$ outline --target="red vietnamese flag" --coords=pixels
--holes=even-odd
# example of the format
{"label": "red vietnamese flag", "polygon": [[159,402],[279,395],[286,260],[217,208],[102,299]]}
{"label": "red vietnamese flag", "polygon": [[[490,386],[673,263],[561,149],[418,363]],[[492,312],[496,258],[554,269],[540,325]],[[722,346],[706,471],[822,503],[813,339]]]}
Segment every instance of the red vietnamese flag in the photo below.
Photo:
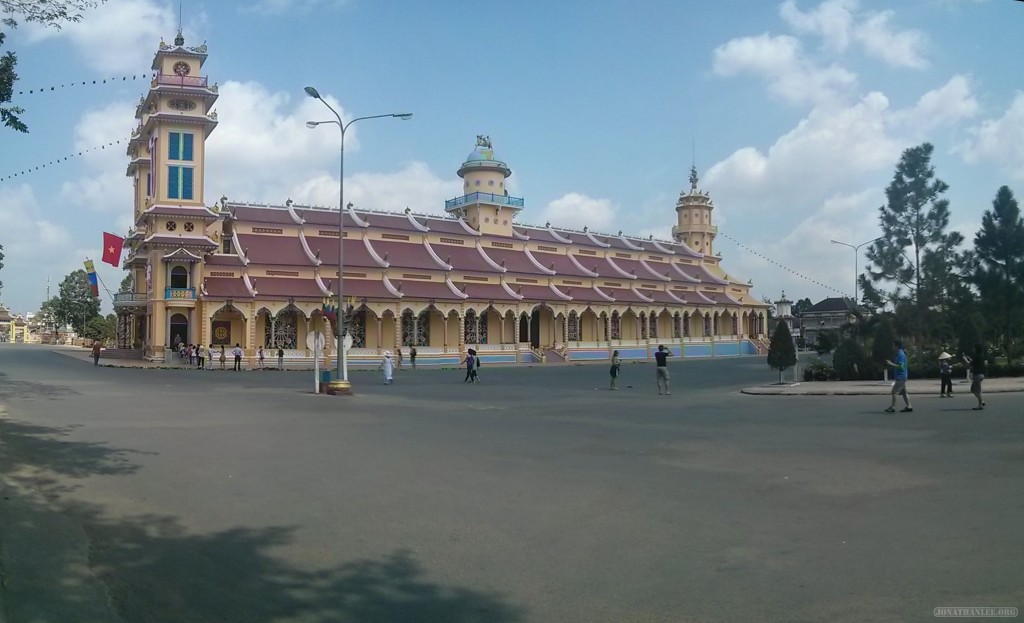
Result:
{"label": "red vietnamese flag", "polygon": [[102,261],[116,267],[120,267],[120,260],[124,239],[117,235],[104,232],[103,237],[103,248]]}

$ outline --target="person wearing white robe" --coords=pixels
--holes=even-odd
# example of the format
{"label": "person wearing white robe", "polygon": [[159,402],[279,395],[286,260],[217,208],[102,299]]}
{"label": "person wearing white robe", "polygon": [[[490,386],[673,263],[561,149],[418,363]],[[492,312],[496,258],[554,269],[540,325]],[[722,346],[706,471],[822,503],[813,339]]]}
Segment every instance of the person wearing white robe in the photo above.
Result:
{"label": "person wearing white robe", "polygon": [[385,384],[391,384],[393,380],[393,363],[390,351],[384,351],[383,355],[383,359],[381,364],[385,379]]}

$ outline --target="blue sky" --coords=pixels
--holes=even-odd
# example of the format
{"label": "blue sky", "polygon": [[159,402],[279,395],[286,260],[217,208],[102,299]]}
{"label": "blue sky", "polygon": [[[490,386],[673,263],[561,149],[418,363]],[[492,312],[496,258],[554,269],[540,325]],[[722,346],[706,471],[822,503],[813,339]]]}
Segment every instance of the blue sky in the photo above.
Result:
{"label": "blue sky", "polygon": [[[907,0],[897,3],[865,0],[689,2],[433,2],[350,0],[189,1],[181,3],[185,44],[210,46],[203,73],[220,86],[219,126],[208,141],[207,205],[223,195],[237,201],[337,205],[338,134],[331,126],[308,131],[304,121],[327,119],[330,114],[302,91],[312,84],[347,117],[412,111],[412,121],[374,120],[353,125],[346,139],[346,198],[361,208],[441,213],[444,200],[462,193],[456,171],[480,133],[491,136],[498,156],[511,166],[510,191],[527,200],[521,221],[667,238],[692,161],[715,203],[716,247],[729,274],[754,281],[756,296],[820,299],[853,290],[853,251],[828,242],[830,238],[857,244],[878,236],[877,211],[901,151],[927,140],[935,144],[935,172],[950,185],[951,227],[971,239],[1000,184],[1024,194],[1024,97],[1016,64],[1024,55],[1024,3],[1007,0]],[[19,79],[14,104],[24,107],[30,135],[0,129],[0,178],[86,149],[90,152],[0,183],[0,241],[6,254],[1,300],[17,312],[34,311],[56,285],[87,256],[99,259],[102,231],[127,232],[132,210],[124,140],[135,125],[134,111],[160,39],[172,40],[178,26],[178,4],[156,0],[111,0],[60,32],[24,25],[9,35],[4,49],[17,51]],[[122,271],[98,263],[106,286],[116,290]],[[805,279],[764,260],[762,255],[809,278]]]}

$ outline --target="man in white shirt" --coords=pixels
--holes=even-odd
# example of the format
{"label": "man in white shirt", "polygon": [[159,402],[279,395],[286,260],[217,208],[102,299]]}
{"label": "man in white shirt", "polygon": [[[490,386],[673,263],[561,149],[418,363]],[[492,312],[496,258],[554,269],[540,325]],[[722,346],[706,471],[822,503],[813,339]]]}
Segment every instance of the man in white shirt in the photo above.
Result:
{"label": "man in white shirt", "polygon": [[238,343],[237,342],[232,352],[234,359],[234,365],[233,370],[237,371],[241,371],[241,361],[243,352]]}

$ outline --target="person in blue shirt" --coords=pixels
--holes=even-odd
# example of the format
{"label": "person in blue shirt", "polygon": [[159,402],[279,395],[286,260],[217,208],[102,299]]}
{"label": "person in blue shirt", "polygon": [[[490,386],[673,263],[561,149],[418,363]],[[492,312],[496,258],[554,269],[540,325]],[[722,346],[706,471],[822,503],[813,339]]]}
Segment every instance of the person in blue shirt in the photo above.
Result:
{"label": "person in blue shirt", "polygon": [[887,365],[894,368],[894,381],[891,392],[891,404],[885,411],[889,413],[895,412],[896,396],[901,395],[906,405],[900,412],[912,412],[913,410],[906,389],[906,383],[908,376],[908,364],[907,357],[900,340],[895,340],[894,345],[897,350],[895,361],[886,360]]}

